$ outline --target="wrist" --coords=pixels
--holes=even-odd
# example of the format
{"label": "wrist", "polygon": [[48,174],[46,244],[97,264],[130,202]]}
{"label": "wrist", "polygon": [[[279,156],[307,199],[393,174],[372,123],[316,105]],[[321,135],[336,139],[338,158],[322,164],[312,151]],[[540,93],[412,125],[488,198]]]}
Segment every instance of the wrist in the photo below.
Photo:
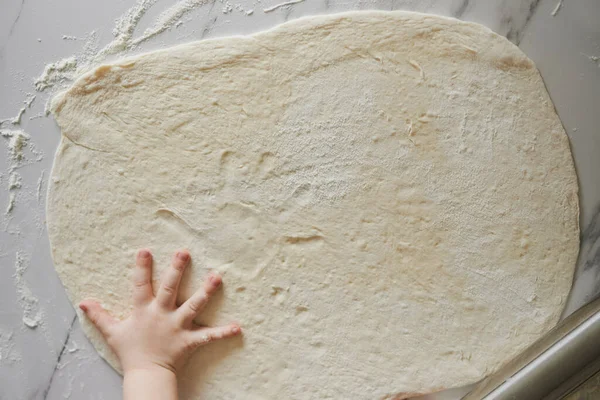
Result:
{"label": "wrist", "polygon": [[144,399],[149,400],[154,399],[159,400],[175,400],[178,398],[177,393],[177,379],[174,370],[168,368],[157,364],[150,363],[137,365],[133,367],[129,367],[124,370],[124,379],[123,386],[124,400]]}
{"label": "wrist", "polygon": [[176,372],[174,368],[168,365],[164,365],[157,363],[150,362],[150,363],[141,364],[132,366],[124,367],[124,376],[131,375],[142,375],[140,374],[169,376],[171,375],[175,376]]}

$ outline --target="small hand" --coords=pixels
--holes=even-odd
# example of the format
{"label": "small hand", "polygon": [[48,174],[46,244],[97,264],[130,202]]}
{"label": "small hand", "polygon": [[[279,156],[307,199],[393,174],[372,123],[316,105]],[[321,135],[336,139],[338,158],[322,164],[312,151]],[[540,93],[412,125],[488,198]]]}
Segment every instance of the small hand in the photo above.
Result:
{"label": "small hand", "polygon": [[160,286],[155,297],[152,287],[152,257],[150,251],[143,249],[138,252],[133,277],[133,312],[127,319],[120,321],[109,315],[98,302],[87,300],[82,301],[79,306],[99,330],[119,358],[125,374],[130,371],[142,370],[165,369],[174,372],[184,363],[186,357],[200,346],[216,340],[237,335],[242,331],[236,323],[220,327],[202,327],[194,324],[194,318],[203,310],[211,295],[215,293],[221,283],[221,277],[213,273],[207,277],[202,288],[179,307],[175,304],[182,275],[190,260],[190,253],[184,250],[178,251],[173,258],[171,266],[163,275]]}

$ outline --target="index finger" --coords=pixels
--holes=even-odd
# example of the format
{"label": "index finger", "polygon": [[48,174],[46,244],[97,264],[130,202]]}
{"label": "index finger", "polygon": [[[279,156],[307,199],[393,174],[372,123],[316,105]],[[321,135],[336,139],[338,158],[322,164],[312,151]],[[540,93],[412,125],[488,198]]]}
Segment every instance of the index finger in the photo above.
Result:
{"label": "index finger", "polygon": [[186,250],[179,250],[174,256],[170,267],[166,269],[163,275],[160,286],[157,292],[156,298],[159,305],[166,308],[172,308],[175,306],[179,285],[184,271],[191,259],[189,252]]}

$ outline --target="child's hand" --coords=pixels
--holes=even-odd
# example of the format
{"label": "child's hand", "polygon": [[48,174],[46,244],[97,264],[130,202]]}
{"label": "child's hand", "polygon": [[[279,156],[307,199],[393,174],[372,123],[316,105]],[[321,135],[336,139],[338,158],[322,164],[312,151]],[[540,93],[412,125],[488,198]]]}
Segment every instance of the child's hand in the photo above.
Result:
{"label": "child's hand", "polygon": [[174,372],[184,363],[185,357],[200,346],[216,340],[237,335],[241,332],[240,327],[234,324],[221,327],[202,327],[194,324],[193,319],[202,311],[210,297],[218,288],[221,283],[221,278],[213,273],[205,279],[204,286],[178,308],[176,302],[179,284],[183,273],[190,260],[190,253],[184,250],[179,251],[174,255],[171,266],[163,275],[160,286],[155,297],[152,287],[152,257],[150,251],[143,249],[138,252],[133,277],[133,312],[127,319],[120,321],[113,318],[96,301],[84,300],[79,306],[104,336],[108,343],[120,359],[125,375],[132,371],[165,369]]}

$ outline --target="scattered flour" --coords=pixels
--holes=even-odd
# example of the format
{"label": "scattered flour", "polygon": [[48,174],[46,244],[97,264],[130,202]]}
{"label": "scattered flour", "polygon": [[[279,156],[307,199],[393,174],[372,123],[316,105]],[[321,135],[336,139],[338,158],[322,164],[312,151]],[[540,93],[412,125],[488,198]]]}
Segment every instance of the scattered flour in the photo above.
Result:
{"label": "scattered flour", "polygon": [[248,14],[248,13],[241,4],[237,3],[238,4],[233,5],[233,9],[234,9],[239,12],[246,15],[250,15],[252,13]]}
{"label": "scattered flour", "polygon": [[73,340],[71,344],[71,346],[67,346],[66,351],[67,349],[68,353],[73,353],[79,350],[79,348],[76,342]]}
{"label": "scattered flour", "polygon": [[13,340],[14,334],[0,329],[0,365],[10,365],[15,363],[21,361],[20,355],[16,352],[15,348],[15,344]]}
{"label": "scattered flour", "polygon": [[7,215],[11,214],[14,208],[16,200],[16,194],[15,192],[11,192],[10,191],[8,204],[5,213],[5,215]]}
{"label": "scattered flour", "polygon": [[[152,27],[145,30],[141,36],[134,38],[135,30],[141,19],[158,0],[138,0],[138,2],[115,21],[115,26],[112,32],[114,37],[112,41],[98,50],[98,35],[94,30],[89,34],[82,53],[76,56],[68,57],[56,62],[48,64],[41,75],[35,81],[36,90],[41,91],[58,86],[63,86],[72,81],[78,76],[104,60],[109,56],[123,53],[134,49],[140,44],[172,27],[178,27],[182,25],[181,17],[198,7],[208,4],[210,0],[181,0],[161,13],[156,20]],[[78,38],[63,35],[63,39],[75,40]]]}
{"label": "scattered flour", "polygon": [[53,63],[47,64],[41,76],[35,80],[35,86],[36,90],[41,91],[54,86],[59,83],[72,79],[75,75],[78,63],[77,59],[73,56],[72,56]]}
{"label": "scattered flour", "polygon": [[15,257],[15,269],[14,280],[16,289],[19,296],[19,303],[23,311],[23,315],[22,320],[25,326],[31,329],[35,329],[41,322],[42,315],[39,309],[38,299],[34,297],[30,290],[26,285],[24,278],[24,274],[28,266],[28,261],[21,252],[17,251]]}
{"label": "scattered flour", "polygon": [[553,17],[557,15],[562,6],[563,2],[563,0],[559,0],[559,1],[556,5],[552,12],[551,11],[551,16]]}
{"label": "scattered flour", "polygon": [[29,96],[30,97],[23,102],[24,103],[26,108],[31,108],[31,107],[33,103],[36,98],[36,95],[32,95],[28,94]]}
{"label": "scattered flour", "polygon": [[25,106],[20,109],[15,117],[11,118],[4,119],[0,121],[0,126],[5,123],[8,122],[13,125],[19,125],[21,122],[22,117],[28,108],[30,108],[32,104],[36,97],[37,96],[33,95],[23,102]]}
{"label": "scattered flour", "polygon": [[177,24],[184,15],[199,7],[209,3],[209,0],[181,0],[160,14],[155,23],[151,28],[146,29],[144,33],[139,38],[132,40],[131,47],[134,47],[143,42],[159,34]]}
{"label": "scattered flour", "polygon": [[596,64],[599,68],[600,66],[600,56],[592,56],[585,54],[581,53],[585,56],[592,62]]}
{"label": "scattered flour", "polygon": [[20,175],[16,172],[11,172],[9,180],[8,190],[18,189],[21,188],[22,184],[22,179]]}
{"label": "scattered flour", "polygon": [[25,315],[22,320],[25,326],[32,329],[38,328],[37,327],[40,322],[39,318],[33,319]]}
{"label": "scattered flour", "polygon": [[78,65],[76,69],[76,72],[84,71],[88,69],[90,65],[99,52],[100,51],[99,40],[99,36],[97,30],[93,30],[84,36],[84,43],[82,49],[75,57],[78,61]]}
{"label": "scattered flour", "polygon": [[39,178],[37,184],[36,197],[39,204],[41,201],[42,195],[41,197],[44,180],[45,170],[42,170]]}
{"label": "scattered flour", "polygon": [[11,121],[12,125],[16,125],[20,124],[21,120],[22,117],[26,110],[25,106],[24,108],[23,106],[19,111],[17,115]]}
{"label": "scattered flour", "polygon": [[120,53],[131,49],[132,45],[131,41],[136,27],[141,19],[147,12],[158,0],[139,0],[137,4],[129,9],[125,14],[116,20],[116,25],[112,32],[114,37],[113,41],[111,42],[98,52],[93,61],[102,61],[106,56]]}
{"label": "scattered flour", "polygon": [[223,14],[228,14],[232,12],[233,11],[233,7],[231,3],[228,1],[226,1],[222,9]]}
{"label": "scattered flour", "polygon": [[11,171],[9,179],[8,187],[9,193],[9,198],[6,210],[5,211],[5,215],[11,214],[15,206],[16,201],[17,197],[15,190],[20,189],[22,185],[22,181],[21,177],[17,172]]}
{"label": "scattered flour", "polygon": [[263,9],[264,14],[265,13],[268,13],[276,10],[280,8],[285,7],[303,2],[306,0],[293,0],[291,1],[290,1],[278,4],[268,8]]}
{"label": "scattered flour", "polygon": [[22,178],[15,170],[17,167],[21,166],[24,159],[24,150],[30,137],[28,134],[20,130],[0,130],[0,135],[8,140],[8,150],[10,155],[8,171],[9,175],[8,188],[9,196],[7,205],[5,211],[5,215],[8,216],[13,212],[17,199],[17,195],[16,191],[22,187]]}
{"label": "scattered flour", "polygon": [[13,162],[17,162],[23,159],[24,155],[23,150],[31,136],[21,130],[0,130],[0,135],[8,140],[8,148]]}
{"label": "scattered flour", "polygon": [[[109,56],[123,53],[135,49],[138,45],[159,34],[173,27],[180,27],[183,23],[180,18],[193,10],[210,3],[210,0],[181,0],[161,13],[151,27],[147,29],[138,37],[134,38],[135,31],[141,19],[159,0],[138,0],[137,3],[116,20],[112,33],[114,37],[112,41],[99,50],[98,45],[98,34],[93,30],[88,36],[82,54],[71,56],[47,65],[42,73],[35,81],[35,90],[42,91],[59,86],[65,86],[78,76],[104,60]],[[248,16],[253,14],[254,10],[244,10],[241,4],[233,4],[226,0],[219,0],[223,5],[222,11],[225,15],[231,13],[234,9]],[[270,12],[278,8],[302,2],[305,0],[295,0],[279,4],[264,10],[264,12]],[[76,36],[62,35],[63,40],[78,40]]]}
{"label": "scattered flour", "polygon": [[30,121],[33,120],[46,117],[48,115],[44,112],[41,112],[29,118]]}

